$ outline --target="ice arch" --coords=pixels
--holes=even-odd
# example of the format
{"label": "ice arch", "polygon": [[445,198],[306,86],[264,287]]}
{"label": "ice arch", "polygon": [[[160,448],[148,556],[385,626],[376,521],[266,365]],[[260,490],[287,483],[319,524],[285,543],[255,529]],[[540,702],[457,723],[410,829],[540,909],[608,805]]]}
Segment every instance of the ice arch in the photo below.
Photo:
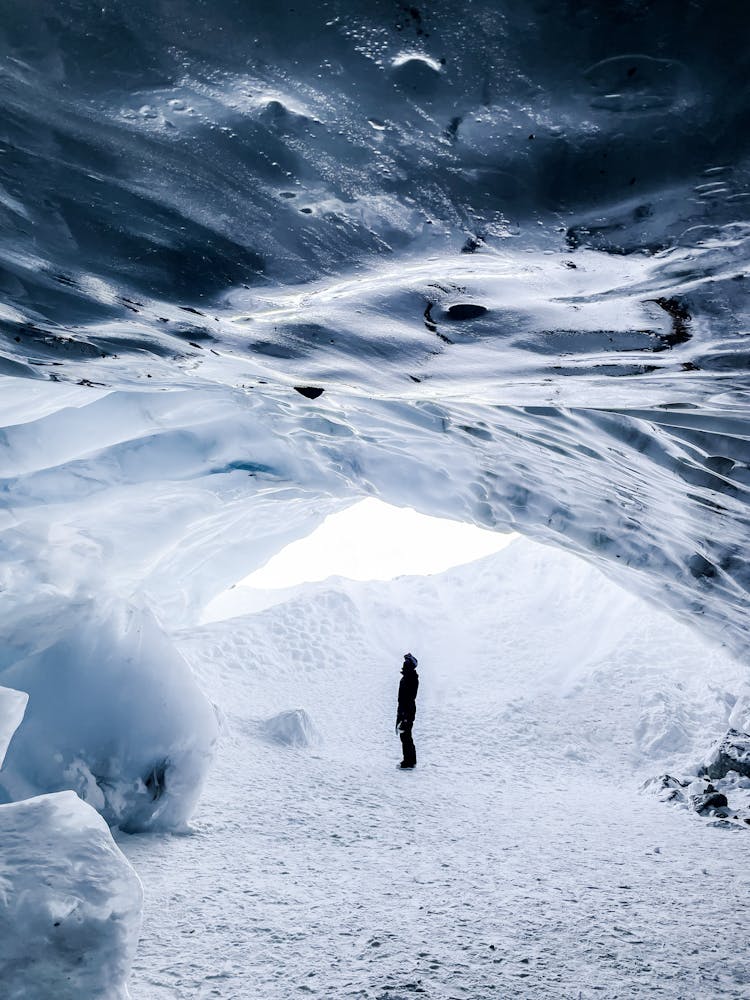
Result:
{"label": "ice arch", "polygon": [[190,619],[219,591],[343,504],[366,495],[491,527],[511,528],[571,549],[746,655],[748,587],[747,279],[749,178],[744,3],[728,4],[719,19],[708,5],[474,3],[460,12],[446,0],[424,10],[401,4],[299,3],[292,17],[277,4],[117,3],[89,11],[50,0],[28,11],[17,4],[0,27],[0,219],[0,351],[2,430],[3,667],[42,654],[35,631],[17,627],[46,606],[48,620],[65,621],[68,608],[94,601],[146,604],[166,629]]}
{"label": "ice arch", "polygon": [[[125,598],[143,592],[166,624],[177,625],[194,618],[213,596],[341,505],[363,494],[489,527],[511,528],[568,547],[599,564],[629,587],[647,592],[742,650],[749,634],[743,609],[749,573],[744,551],[747,524],[744,503],[746,434],[741,413],[668,409],[637,410],[500,407],[440,400],[379,400],[331,393],[311,403],[282,388],[253,392],[210,388],[164,393],[108,392],[27,382],[22,391],[34,394],[33,417],[5,426],[6,491],[10,499],[2,538],[8,554],[5,590],[23,605],[41,583],[65,593],[113,589]],[[19,383],[6,383],[8,406]],[[34,565],[21,556],[34,551]]]}

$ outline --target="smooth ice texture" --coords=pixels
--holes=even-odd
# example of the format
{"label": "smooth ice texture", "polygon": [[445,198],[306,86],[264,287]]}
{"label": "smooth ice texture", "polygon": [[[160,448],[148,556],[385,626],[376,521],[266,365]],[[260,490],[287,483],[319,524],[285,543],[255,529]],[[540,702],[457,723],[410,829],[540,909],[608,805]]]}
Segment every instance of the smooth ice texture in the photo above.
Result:
{"label": "smooth ice texture", "polygon": [[31,641],[33,650],[0,671],[0,680],[29,694],[28,709],[12,741],[0,777],[0,794],[6,801],[71,788],[112,823],[127,831],[180,828],[186,823],[198,796],[212,757],[218,729],[215,711],[194,680],[187,664],[149,612],[119,603],[89,600],[65,605],[43,604],[35,609],[35,618],[18,621],[9,646]]}
{"label": "smooth ice texture", "polygon": [[141,881],[114,842],[103,818],[70,791],[0,806],[0,980],[3,1000],[127,1000],[126,981],[139,936],[142,905]]}
{"label": "smooth ice texture", "polygon": [[2,767],[6,752],[13,735],[23,718],[28,698],[27,693],[3,687],[0,687],[0,768]]}
{"label": "smooth ice texture", "polygon": [[[662,773],[692,774],[702,758],[706,733],[724,731],[745,665],[644,600],[625,593],[581,559],[521,538],[496,555],[433,577],[366,583],[338,580],[298,588],[282,603],[253,615],[180,631],[176,641],[226,716],[226,732],[190,838],[127,838],[122,844],[146,884],[145,924],[131,985],[133,1000],[257,1000],[386,998],[563,1000],[623,997],[629,1000],[745,1000],[750,973],[744,912],[750,883],[745,832],[710,827],[710,818],[664,804],[641,785]],[[407,648],[419,658],[420,685],[414,734],[419,762],[414,772],[398,772],[401,746],[393,728],[401,663]],[[269,742],[261,724],[291,704],[302,705],[324,737],[319,746],[296,748]],[[725,789],[735,809],[748,800],[748,788]]]}

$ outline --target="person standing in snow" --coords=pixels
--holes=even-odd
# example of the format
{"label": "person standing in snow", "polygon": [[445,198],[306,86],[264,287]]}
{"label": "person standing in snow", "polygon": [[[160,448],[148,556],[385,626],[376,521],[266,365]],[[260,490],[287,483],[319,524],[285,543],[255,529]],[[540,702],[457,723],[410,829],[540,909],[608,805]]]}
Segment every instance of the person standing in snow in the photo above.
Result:
{"label": "person standing in snow", "polygon": [[412,736],[412,729],[416,713],[416,699],[419,683],[419,679],[416,669],[418,661],[411,653],[407,653],[404,657],[398,693],[398,704],[396,722],[396,729],[399,733],[403,750],[403,758],[399,766],[403,769],[413,768],[416,764],[416,752]]}

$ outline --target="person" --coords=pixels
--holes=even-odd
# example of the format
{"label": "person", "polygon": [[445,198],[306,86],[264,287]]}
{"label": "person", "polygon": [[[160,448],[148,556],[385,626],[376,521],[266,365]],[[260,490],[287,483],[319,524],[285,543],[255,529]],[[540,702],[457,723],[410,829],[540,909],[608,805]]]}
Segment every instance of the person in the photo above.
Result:
{"label": "person", "polygon": [[399,733],[402,745],[402,754],[403,758],[399,766],[403,769],[412,769],[416,764],[416,752],[412,736],[412,729],[416,713],[416,699],[419,683],[419,679],[416,669],[418,662],[414,655],[408,652],[404,657],[398,693],[398,704],[396,722],[396,729]]}

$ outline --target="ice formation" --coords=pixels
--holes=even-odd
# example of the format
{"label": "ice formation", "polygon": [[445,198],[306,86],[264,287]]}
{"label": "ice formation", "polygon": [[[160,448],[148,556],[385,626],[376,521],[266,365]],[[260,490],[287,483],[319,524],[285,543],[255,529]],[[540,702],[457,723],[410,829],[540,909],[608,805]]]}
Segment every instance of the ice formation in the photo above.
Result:
{"label": "ice formation", "polygon": [[0,796],[7,802],[50,791],[72,788],[110,822],[126,831],[180,828],[190,815],[212,755],[218,727],[214,710],[198,687],[186,663],[149,612],[100,598],[96,600],[46,603],[37,600],[33,616],[22,618],[7,640],[17,653],[26,641],[33,649],[0,672],[2,681],[29,694],[28,708],[0,771]]}
{"label": "ice formation", "polygon": [[[3,509],[0,516],[5,631],[47,606],[61,629],[90,601],[83,637],[95,659],[110,634],[109,600],[144,607],[168,630],[194,620],[208,601],[333,510],[364,494],[563,545],[747,655],[749,643],[747,321],[749,175],[744,4],[644,4],[455,3],[441,0],[424,9],[403,4],[300,1],[292,10],[277,4],[112,2],[104,7],[44,0],[9,7],[0,23],[0,338]],[[119,784],[133,717],[110,706],[101,718],[118,747],[114,770],[100,764],[108,743],[82,757],[55,721],[63,761],[44,765],[47,787],[61,787],[61,777],[119,818],[103,787]],[[210,709],[180,692],[174,655],[167,653],[165,739],[122,776],[131,789],[191,747],[193,710],[200,715],[200,753],[211,743]],[[27,650],[28,635],[3,649],[6,683],[22,669],[52,690],[53,645]],[[46,710],[35,694],[12,745],[8,778],[40,788],[42,767],[15,754]],[[156,669],[147,659],[134,665],[125,705],[149,707]],[[76,675],[75,704],[84,708],[97,669]],[[731,725],[746,732],[750,711],[740,699]]]}
{"label": "ice formation", "polygon": [[113,840],[105,820],[69,790],[0,806],[0,969],[4,1000],[28,1000],[32,998],[63,1000],[127,1000],[126,982],[140,929],[142,898],[141,882]]}

